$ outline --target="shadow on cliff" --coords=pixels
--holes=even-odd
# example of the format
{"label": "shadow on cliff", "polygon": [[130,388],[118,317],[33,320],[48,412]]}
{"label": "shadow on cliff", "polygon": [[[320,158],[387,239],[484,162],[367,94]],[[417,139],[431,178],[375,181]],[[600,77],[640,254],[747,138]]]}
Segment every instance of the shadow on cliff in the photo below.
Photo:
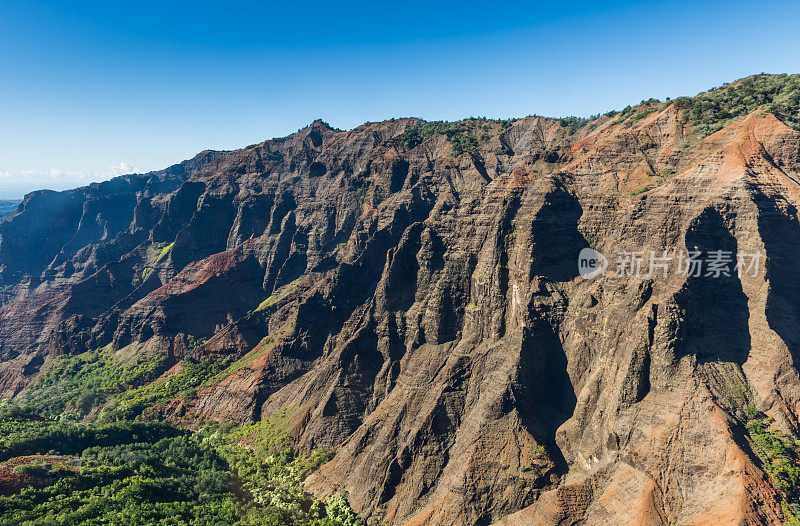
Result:
{"label": "shadow on cliff", "polygon": [[762,264],[765,264],[766,278],[769,282],[769,290],[765,309],[767,321],[771,329],[775,331],[788,347],[795,363],[800,361],[800,279],[798,272],[798,258],[800,258],[800,226],[797,209],[788,203],[784,211],[774,199],[758,192],[754,200],[759,209],[758,228],[764,245],[767,258],[762,257]]}
{"label": "shadow on cliff", "polygon": [[543,206],[537,211],[531,224],[531,275],[542,277],[552,282],[565,282],[570,281],[579,275],[578,262],[580,251],[590,245],[578,229],[579,221],[583,214],[583,210],[577,198],[559,184],[551,191],[546,194]]}
{"label": "shadow on cliff", "polygon": [[[682,315],[684,322],[682,331],[683,341],[679,351],[681,355],[694,354],[700,363],[720,361],[742,364],[747,360],[751,345],[749,322],[748,297],[744,294],[736,266],[737,242],[726,226],[724,219],[716,209],[707,208],[692,222],[685,235],[686,249],[700,251],[701,268],[698,276],[690,275],[675,299],[683,310]],[[713,270],[712,261],[716,259],[717,250],[729,255],[730,261],[720,266],[719,272]]]}
{"label": "shadow on cliff", "polygon": [[[548,286],[532,297],[529,307],[530,325],[523,330],[519,375],[523,390],[520,399],[524,424],[539,443],[545,445],[560,474],[567,471],[567,463],[555,440],[557,429],[572,417],[577,401],[574,388],[568,372],[568,360],[559,335],[560,313],[567,311],[563,296],[544,292]],[[590,245],[578,229],[583,210],[577,198],[558,183],[545,197],[545,203],[536,214],[531,224],[531,275],[549,283],[568,282],[579,276],[578,257],[581,250]]]}
{"label": "shadow on cliff", "polygon": [[567,369],[567,357],[557,334],[547,321],[541,320],[523,332],[518,384],[515,389],[522,419],[525,426],[537,442],[545,446],[559,474],[565,473],[569,467],[555,439],[557,429],[573,415],[577,400]]}

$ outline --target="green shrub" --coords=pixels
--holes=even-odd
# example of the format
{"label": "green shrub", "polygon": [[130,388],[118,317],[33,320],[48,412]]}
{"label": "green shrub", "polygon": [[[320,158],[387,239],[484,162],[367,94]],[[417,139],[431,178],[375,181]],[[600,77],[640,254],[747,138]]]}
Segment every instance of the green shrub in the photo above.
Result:
{"label": "green shrub", "polygon": [[597,116],[589,117],[591,118],[585,118],[573,116],[558,119],[560,125],[567,128],[568,135],[572,135],[582,128],[592,120],[594,120]]}
{"label": "green shrub", "polygon": [[105,348],[73,356],[61,356],[53,360],[44,372],[40,374],[27,390],[22,399],[23,403],[40,413],[51,418],[68,418],[71,413],[78,418],[82,418],[94,408],[116,395],[145,384],[157,378],[165,369],[168,359],[166,353],[152,356],[142,356],[130,361],[123,362],[115,358],[113,351]]}
{"label": "green shrub", "polygon": [[659,107],[651,107],[640,111],[631,117],[629,121],[631,123],[635,123],[640,121],[657,111]]}
{"label": "green shrub", "polygon": [[800,131],[800,75],[777,75],[761,74],[745,78],[729,85],[700,94],[692,98],[681,97],[671,102],[677,107],[685,111],[684,118],[699,137],[705,137],[725,127],[736,119],[761,108],[773,114],[788,126]]}
{"label": "green shrub", "polygon": [[46,420],[12,404],[4,404],[0,409],[0,451],[3,457],[38,454],[55,447],[54,454],[63,456],[56,463],[36,462],[19,469],[40,481],[13,495],[0,497],[0,526],[25,524],[92,525],[106,524],[143,526],[153,524],[207,526],[273,524],[303,526],[357,526],[361,524],[343,495],[333,495],[323,503],[304,492],[300,484],[309,473],[331,457],[321,451],[309,456],[296,455],[288,446],[261,458],[239,443],[243,435],[233,424],[208,426],[197,433],[175,429],[159,422],[118,422],[111,424],[77,424]]}
{"label": "green shrub", "polygon": [[445,136],[452,146],[452,155],[456,157],[469,152],[474,152],[479,146],[510,127],[516,119],[495,120],[483,118],[470,118],[455,122],[439,121],[423,121],[407,129],[400,137],[400,142],[408,149],[412,149],[432,138],[441,135]]}
{"label": "green shrub", "polygon": [[127,390],[113,397],[101,413],[101,418],[106,421],[121,420],[129,420],[139,417],[148,408],[155,404],[179,397],[193,398],[197,395],[195,391],[226,368],[228,362],[209,359],[200,360],[187,356],[183,361],[183,366],[180,372],[136,388]]}
{"label": "green shrub", "polygon": [[[775,487],[782,493],[785,500],[783,506],[785,515],[787,510],[796,510],[800,505],[800,444],[772,426],[774,420],[757,410],[753,404],[747,404],[743,410],[746,420],[745,426],[753,446],[753,450],[761,461],[762,467],[769,475]],[[787,525],[797,518],[793,515],[787,515]]]}

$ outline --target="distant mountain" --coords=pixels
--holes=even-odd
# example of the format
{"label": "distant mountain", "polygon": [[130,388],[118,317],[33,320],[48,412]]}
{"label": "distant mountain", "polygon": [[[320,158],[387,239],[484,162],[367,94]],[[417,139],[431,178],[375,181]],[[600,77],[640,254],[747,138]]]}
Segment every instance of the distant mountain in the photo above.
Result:
{"label": "distant mountain", "polygon": [[[194,430],[218,421],[248,446],[263,444],[304,456],[323,450],[335,454],[300,484],[318,499],[342,495],[363,519],[389,525],[585,524],[780,524],[800,513],[800,350],[800,76],[759,74],[689,98],[653,100],[593,118],[468,119],[450,123],[401,118],[340,131],[319,120],[291,135],[232,151],[209,151],[159,172],[126,176],[66,192],[40,191],[26,196],[19,213],[0,223],[0,395],[26,405],[40,416],[74,422],[160,421]],[[584,280],[577,260],[590,247],[609,258],[606,273]],[[275,496],[232,479],[247,506],[266,506]],[[14,455],[47,454],[60,440],[43,441],[36,451],[28,440]],[[192,461],[171,461],[191,481],[204,479]],[[116,427],[96,433],[85,443],[109,448],[102,437],[125,434]],[[167,464],[136,471],[137,487],[157,488],[146,476]],[[653,255],[670,259],[670,267],[647,271]],[[701,256],[702,272],[686,266],[689,252]],[[195,442],[179,442],[189,458],[199,458]],[[308,503],[282,507],[285,514],[311,511]],[[225,463],[214,461],[214,478],[225,483]]]}
{"label": "distant mountain", "polygon": [[17,209],[19,205],[22,201],[21,199],[0,199],[0,219],[4,218],[14,213]]}

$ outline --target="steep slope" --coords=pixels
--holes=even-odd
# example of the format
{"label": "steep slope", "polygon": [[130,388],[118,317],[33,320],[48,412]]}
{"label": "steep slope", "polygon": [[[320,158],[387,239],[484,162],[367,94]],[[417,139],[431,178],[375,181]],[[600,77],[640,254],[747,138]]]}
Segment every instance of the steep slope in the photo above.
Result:
{"label": "steep slope", "polygon": [[[77,359],[140,371],[118,385],[102,387],[65,408],[87,418],[160,417],[191,427],[206,419],[246,422],[288,410],[297,448],[334,450],[335,457],[307,480],[306,487],[321,498],[344,489],[355,512],[387,524],[741,524],[777,524],[790,516],[800,485],[792,444],[775,454],[762,438],[798,433],[800,283],[793,264],[799,253],[800,134],[777,118],[796,114],[797,78],[758,76],[688,100],[648,103],[583,123],[532,117],[511,121],[470,120],[447,125],[403,118],[340,132],[318,121],[295,134],[231,152],[207,152],[162,172],[128,176],[69,192],[39,192],[27,196],[18,213],[0,223],[0,360],[0,396],[51,403],[66,384],[53,372]],[[763,254],[762,265],[740,276],[730,263],[727,276],[687,275],[677,272],[617,276],[579,277],[578,254],[587,246],[606,254],[699,250],[706,259],[716,250]],[[150,386],[178,377],[201,363],[192,391],[156,396]],[[767,94],[765,101],[738,104],[754,91]]]}

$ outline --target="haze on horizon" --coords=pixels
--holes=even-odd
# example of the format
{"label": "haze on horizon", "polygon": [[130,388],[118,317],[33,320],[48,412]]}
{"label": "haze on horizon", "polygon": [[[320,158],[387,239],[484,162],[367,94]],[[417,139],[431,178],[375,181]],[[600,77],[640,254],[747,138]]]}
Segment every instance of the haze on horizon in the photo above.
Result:
{"label": "haze on horizon", "polygon": [[213,2],[155,2],[148,0],[127,7],[105,2],[10,1],[0,5],[0,95],[4,99],[0,136],[0,198],[13,198],[38,188],[65,189],[127,173],[160,169],[190,157],[204,149],[232,149],[296,131],[318,117],[345,130],[363,123],[402,116],[452,120],[469,116],[586,115],[617,109],[644,99],[690,95],[754,73],[800,73],[800,40],[796,35],[800,5],[787,1],[767,1],[758,6],[744,1],[592,2],[514,2],[493,10],[478,2],[405,3],[401,10],[388,3],[351,2],[346,5],[313,1],[300,5],[235,2],[221,8]]}

